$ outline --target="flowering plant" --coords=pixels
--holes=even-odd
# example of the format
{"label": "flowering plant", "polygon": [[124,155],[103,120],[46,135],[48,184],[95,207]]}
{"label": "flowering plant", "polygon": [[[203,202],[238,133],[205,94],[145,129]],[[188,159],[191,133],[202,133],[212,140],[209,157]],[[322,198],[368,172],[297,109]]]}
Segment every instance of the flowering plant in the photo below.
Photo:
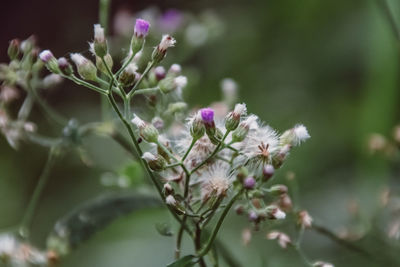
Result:
{"label": "flowering plant", "polygon": [[[39,196],[55,158],[59,157],[67,147],[79,148],[82,137],[92,133],[107,135],[122,145],[140,163],[153,184],[159,197],[179,224],[176,236],[175,261],[167,266],[207,266],[206,255],[211,263],[216,261],[213,249],[219,231],[230,209],[236,204],[235,210],[239,215],[244,214],[256,229],[265,221],[283,220],[292,208],[287,186],[272,183],[275,174],[286,161],[292,149],[311,137],[304,125],[298,124],[280,134],[257,116],[250,113],[244,103],[235,103],[236,87],[229,79],[224,82],[225,99],[212,107],[190,109],[181,94],[188,82],[179,64],[172,64],[167,70],[161,65],[169,50],[178,43],[171,35],[164,34],[148,59],[142,52],[150,29],[150,23],[143,19],[137,19],[134,28],[134,32],[122,64],[116,68],[115,60],[110,53],[105,29],[99,24],[94,25],[94,38],[89,47],[95,62],[78,53],[70,53],[70,60],[64,57],[56,58],[50,50],[39,51],[35,45],[35,40],[29,39],[20,44],[17,40],[11,41],[8,52],[11,63],[1,65],[0,79],[4,82],[1,93],[0,128],[10,145],[17,149],[21,141],[30,141],[50,148],[49,156],[39,184],[25,217],[18,228],[22,241],[9,234],[0,237],[0,256],[3,261],[14,264],[25,262],[35,265],[50,265],[69,250],[56,239],[49,239],[48,252],[42,252],[29,245],[26,240],[29,235],[29,225]],[[79,125],[76,120],[67,120],[50,107],[40,96],[40,89],[56,85],[62,78],[100,94],[107,101],[117,119],[83,125]],[[34,124],[27,120],[34,103],[38,103],[50,120],[64,126],[62,138],[49,138],[39,134]],[[19,111],[16,119],[12,119],[6,106],[18,96],[17,86],[26,91],[26,98]],[[273,231],[267,234],[267,239],[276,239],[282,248],[293,246],[300,252],[298,244],[294,244],[288,235],[279,231]],[[182,236],[186,233],[193,239],[194,253],[185,256],[181,255]],[[306,211],[296,211],[301,231],[312,226],[312,219]],[[44,65],[52,73],[42,78],[42,70]],[[311,266],[332,266],[322,262],[310,263],[305,260]],[[69,235],[61,227],[56,234],[64,237]],[[139,60],[147,62],[144,70],[140,71]],[[129,140],[124,136],[124,131],[128,133]]]}

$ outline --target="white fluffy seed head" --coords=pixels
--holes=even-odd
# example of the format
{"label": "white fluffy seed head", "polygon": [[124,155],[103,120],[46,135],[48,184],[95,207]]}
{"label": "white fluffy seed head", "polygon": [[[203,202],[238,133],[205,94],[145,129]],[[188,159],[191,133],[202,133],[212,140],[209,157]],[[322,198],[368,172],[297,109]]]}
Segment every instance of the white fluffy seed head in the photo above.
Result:
{"label": "white fluffy seed head", "polygon": [[240,124],[249,129],[258,128],[258,122],[257,124],[258,117],[256,115],[252,114],[250,115]]}
{"label": "white fluffy seed head", "polygon": [[286,215],[286,213],[281,210],[278,208],[277,208],[273,214],[275,218],[279,220],[281,219],[285,219]]}
{"label": "white fluffy seed head", "polygon": [[130,121],[135,125],[136,125],[137,128],[144,128],[146,125],[146,123],[140,118],[135,114],[132,115],[134,116],[133,119]]}

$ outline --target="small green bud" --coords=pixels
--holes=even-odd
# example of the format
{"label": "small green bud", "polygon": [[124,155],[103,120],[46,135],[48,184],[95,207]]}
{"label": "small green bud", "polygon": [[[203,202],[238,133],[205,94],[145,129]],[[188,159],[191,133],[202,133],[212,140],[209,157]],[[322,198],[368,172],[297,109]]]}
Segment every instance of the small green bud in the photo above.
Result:
{"label": "small green bud", "polygon": [[166,160],[162,157],[158,155],[153,155],[153,154],[149,152],[145,152],[142,157],[148,164],[151,170],[158,172],[164,170],[166,165]]}
{"label": "small green bud", "polygon": [[84,79],[87,80],[95,81],[97,78],[97,69],[93,63],[89,60],[78,53],[74,53],[76,54],[71,54],[71,58],[73,62],[76,64],[79,75]]}
{"label": "small green bud", "polygon": [[66,58],[62,57],[58,59],[58,66],[60,70],[64,75],[69,76],[73,73],[73,69],[71,65],[67,60]]}
{"label": "small green bud", "polygon": [[241,117],[245,115],[247,110],[245,104],[236,104],[234,111],[230,112],[227,116],[225,122],[225,128],[230,131],[234,131],[238,126],[240,122]]}
{"label": "small green bud", "polygon": [[96,55],[97,56],[101,58],[105,56],[108,52],[107,42],[105,38],[104,29],[100,24],[95,24],[94,27],[94,51]]}
{"label": "small green bud", "polygon": [[279,184],[275,185],[274,185],[270,187],[268,191],[271,195],[275,196],[279,196],[285,194],[287,194],[288,190],[287,186]]}
{"label": "small green bud", "polygon": [[12,41],[11,39],[8,49],[8,55],[11,60],[17,59],[18,56],[20,51],[19,52],[20,41],[17,39],[13,39]]}
{"label": "small green bud", "polygon": [[201,138],[205,133],[205,129],[200,112],[198,112],[193,118],[190,123],[190,133],[193,139],[197,140]]}
{"label": "small green bud", "polygon": [[49,71],[50,71],[57,74],[60,73],[60,69],[59,69],[57,60],[55,58],[50,50],[44,50],[39,54],[39,58],[44,62]]}
{"label": "small green bud", "polygon": [[176,102],[174,103],[170,103],[166,112],[170,114],[173,114],[185,111],[187,108],[187,103],[183,102]]}
{"label": "small green bud", "polygon": [[144,140],[150,143],[157,143],[159,134],[157,129],[151,124],[147,123],[142,120],[137,116],[134,113],[134,118],[132,119],[132,123],[136,125],[139,129],[140,135]]}
{"label": "small green bud", "polygon": [[241,122],[238,126],[232,133],[232,141],[235,142],[239,142],[243,141],[246,137],[249,131],[251,124],[255,122],[257,119],[258,118],[254,115],[250,115],[247,119]]}
{"label": "small green bud", "polygon": [[127,87],[132,86],[137,78],[137,75],[139,74],[136,73],[137,69],[137,65],[133,63],[130,63],[123,71],[120,75],[119,78],[119,83],[125,87]]}
{"label": "small green bud", "polygon": [[[96,67],[102,72],[107,75],[109,75],[109,73],[106,66],[105,66],[103,61],[101,57],[97,56],[96,57]],[[110,54],[107,53],[104,57],[104,61],[105,61],[107,65],[109,70],[112,70],[113,64],[113,60]]]}

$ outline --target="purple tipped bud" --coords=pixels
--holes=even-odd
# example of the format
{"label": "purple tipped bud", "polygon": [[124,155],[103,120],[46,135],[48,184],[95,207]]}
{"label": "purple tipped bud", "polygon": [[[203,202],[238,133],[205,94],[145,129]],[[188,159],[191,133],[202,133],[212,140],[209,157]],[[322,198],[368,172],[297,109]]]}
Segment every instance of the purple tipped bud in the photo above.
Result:
{"label": "purple tipped bud", "polygon": [[201,116],[203,121],[205,125],[213,124],[214,120],[214,110],[210,108],[204,108],[200,110]]}
{"label": "purple tipped bud", "polygon": [[275,170],[273,166],[269,164],[268,164],[264,166],[263,171],[264,181],[266,181],[270,179],[274,174]]}
{"label": "purple tipped bud", "polygon": [[258,220],[258,216],[256,212],[255,211],[251,211],[248,213],[248,217],[249,221],[250,221],[254,222]]}
{"label": "purple tipped bud", "polygon": [[68,76],[72,74],[73,73],[73,69],[71,65],[65,57],[62,57],[57,60],[59,69],[60,69],[62,73]]}
{"label": "purple tipped bud", "polygon": [[139,38],[142,38],[147,36],[149,30],[150,24],[148,21],[141,19],[136,19],[136,22],[134,32],[135,36]]}
{"label": "purple tipped bud", "polygon": [[244,208],[242,205],[237,205],[235,208],[235,213],[236,211],[237,215],[239,215],[243,214]]}
{"label": "purple tipped bud", "polygon": [[39,54],[39,58],[45,63],[51,62],[49,61],[54,58],[54,56],[50,50],[45,50],[43,51]]}
{"label": "purple tipped bud", "polygon": [[166,71],[164,67],[160,66],[159,66],[154,69],[155,76],[157,80],[158,81],[159,81],[165,78],[166,74]]}
{"label": "purple tipped bud", "polygon": [[256,184],[256,179],[255,181],[254,177],[250,176],[246,178],[243,183],[244,188],[248,189],[252,189],[254,188]]}

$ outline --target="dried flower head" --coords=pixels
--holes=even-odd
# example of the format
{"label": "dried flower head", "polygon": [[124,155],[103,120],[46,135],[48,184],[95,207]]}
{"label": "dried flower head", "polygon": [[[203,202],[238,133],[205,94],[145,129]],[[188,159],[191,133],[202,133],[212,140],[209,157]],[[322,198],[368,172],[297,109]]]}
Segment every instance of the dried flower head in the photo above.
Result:
{"label": "dried flower head", "polygon": [[225,197],[233,181],[233,177],[230,173],[230,169],[228,164],[222,163],[217,163],[207,168],[207,170],[198,178],[201,184],[201,197],[204,202],[208,200],[211,197]]}
{"label": "dried flower head", "polygon": [[289,236],[282,232],[278,231],[272,231],[267,234],[266,238],[270,240],[277,240],[280,247],[286,249],[289,244],[291,244],[291,240]]}
{"label": "dried flower head", "polygon": [[305,210],[298,212],[298,218],[297,223],[303,228],[311,228],[313,219],[312,218],[306,210]]}

